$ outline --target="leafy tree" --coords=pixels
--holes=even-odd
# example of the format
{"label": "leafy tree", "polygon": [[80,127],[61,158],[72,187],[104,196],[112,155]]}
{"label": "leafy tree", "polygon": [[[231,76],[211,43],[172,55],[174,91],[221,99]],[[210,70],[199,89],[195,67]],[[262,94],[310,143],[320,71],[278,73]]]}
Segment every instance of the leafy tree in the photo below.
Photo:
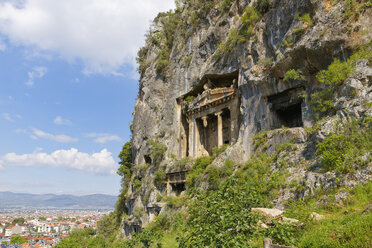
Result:
{"label": "leafy tree", "polygon": [[247,247],[248,237],[252,237],[256,231],[256,227],[260,216],[250,210],[250,208],[259,204],[257,194],[254,188],[247,187],[247,184],[241,184],[237,179],[228,179],[217,191],[205,192],[196,192],[195,199],[189,207],[189,217],[183,234],[180,239],[180,247]]}
{"label": "leafy tree", "polygon": [[83,248],[87,247],[92,248],[101,248],[110,247],[109,243],[101,236],[96,236],[96,232],[94,229],[90,228],[85,228],[87,229],[82,229],[76,230],[71,233],[69,238],[61,240],[56,246],[56,248]]}
{"label": "leafy tree", "polygon": [[17,218],[13,220],[12,223],[13,224],[21,224],[25,223],[25,219],[23,218]]}
{"label": "leafy tree", "polygon": [[167,151],[167,147],[159,142],[152,140],[149,141],[149,142],[151,149],[151,156],[152,160],[155,165],[159,165],[162,160],[163,160],[165,152]]}
{"label": "leafy tree", "polygon": [[119,163],[121,165],[118,170],[117,173],[119,175],[123,177],[124,178],[130,177],[130,170],[132,167],[133,166],[132,161],[132,142],[126,142],[123,146],[121,151],[118,156],[120,160]]}
{"label": "leafy tree", "polygon": [[13,244],[21,244],[29,242],[27,241],[28,240],[24,238],[19,235],[15,236],[12,236],[10,239],[10,243]]}

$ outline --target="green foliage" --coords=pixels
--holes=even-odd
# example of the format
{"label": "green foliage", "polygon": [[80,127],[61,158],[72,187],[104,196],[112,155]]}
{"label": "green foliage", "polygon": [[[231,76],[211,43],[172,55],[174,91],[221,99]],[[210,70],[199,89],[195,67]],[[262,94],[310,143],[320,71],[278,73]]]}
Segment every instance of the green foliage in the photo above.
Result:
{"label": "green foliage", "polygon": [[159,185],[165,183],[166,175],[166,174],[163,170],[159,170],[155,172],[154,176],[154,180],[155,184]]}
{"label": "green foliage", "polygon": [[148,52],[148,48],[146,47],[142,47],[138,52],[137,54],[136,61],[138,64],[138,66],[137,71],[142,75],[149,66],[149,65],[146,60],[146,57]]}
{"label": "green foliage", "polygon": [[126,179],[130,178],[130,170],[132,167],[133,166],[132,161],[132,143],[130,142],[126,142],[123,146],[121,151],[118,156],[120,160],[119,162],[120,166],[117,172],[117,174],[121,176]]}
{"label": "green foliage", "polygon": [[97,223],[98,231],[99,235],[103,236],[107,241],[112,242],[115,238],[117,232],[120,225],[120,223],[121,219],[117,218],[117,213],[115,212],[110,212],[109,214],[105,216]]}
{"label": "green foliage", "polygon": [[231,29],[229,33],[228,38],[220,43],[217,47],[215,55],[215,59],[218,60],[222,55],[230,53],[235,51],[237,45],[244,42],[248,40],[253,33],[254,26],[260,18],[260,14],[252,7],[248,6],[245,10],[241,18],[241,22],[242,22],[241,26],[237,29]]}
{"label": "green foliage", "polygon": [[166,213],[163,213],[157,216],[155,220],[149,224],[146,228],[143,228],[141,233],[133,233],[132,239],[117,240],[113,243],[111,247],[116,248],[123,248],[152,247],[161,247],[165,248],[178,247],[170,245],[178,244],[174,237],[180,227],[183,223],[185,218],[184,214],[180,212],[167,211]]}
{"label": "green foliage", "polygon": [[168,207],[173,208],[179,208],[183,206],[184,204],[185,206],[185,197],[183,196],[167,196],[165,199],[165,201]]}
{"label": "green foliage", "polygon": [[220,11],[225,12],[226,12],[230,9],[232,5],[235,0],[221,0],[220,6],[219,7]]}
{"label": "green foliage", "polygon": [[334,100],[334,90],[331,88],[327,88],[320,91],[316,92],[311,95],[311,99],[310,103],[314,111],[318,112],[322,116],[326,115],[326,114],[330,115],[335,114],[336,110],[333,102]]}
{"label": "green foliage", "polygon": [[293,32],[293,34],[297,36],[298,37],[302,36],[305,32],[305,30],[301,28],[297,28],[299,29],[294,29]]}
{"label": "green foliage", "polygon": [[165,152],[167,151],[167,147],[164,145],[156,141],[152,140],[150,140],[149,143],[151,150],[151,155],[152,161],[154,165],[159,165],[162,160],[163,160]]}
{"label": "green foliage", "polygon": [[270,68],[273,64],[273,58],[271,57],[265,57],[267,58],[260,59],[258,62],[258,64],[264,67],[265,68]]}
{"label": "green foliage", "polygon": [[301,21],[309,27],[313,25],[313,21],[309,13],[306,13],[303,15],[301,17],[299,13],[297,13],[296,18]]}
{"label": "green foliage", "polygon": [[[121,176],[122,178],[121,180],[122,186],[118,199],[115,205],[115,210],[114,214],[116,217],[116,223],[115,225],[116,227],[121,219],[121,216],[125,213],[127,213],[127,211],[125,203],[128,187],[130,181],[131,175],[131,170],[133,166],[132,159],[132,143],[130,142],[126,142],[123,146],[121,151],[118,156],[120,160],[119,162],[120,166],[118,169],[117,174]],[[109,226],[105,225],[103,226],[102,227],[108,228],[107,227]]]}
{"label": "green foliage", "polygon": [[299,247],[309,248],[312,247],[330,247],[334,248],[349,247],[369,247],[371,240],[370,234],[372,233],[372,214],[363,215],[359,214],[353,214],[355,215],[339,216],[333,217],[323,220],[317,225],[309,225],[305,231],[305,234],[300,241]]}
{"label": "green foliage", "polygon": [[190,162],[191,161],[189,157],[185,157],[181,159],[175,161],[174,164],[175,168],[177,168],[181,170],[185,169],[185,168]]}
{"label": "green foliage", "polygon": [[273,0],[259,0],[261,1],[257,1],[254,3],[254,7],[259,13],[264,14],[273,6]]}
{"label": "green foliage", "polygon": [[141,180],[137,179],[136,178],[133,182],[133,187],[137,190],[139,190],[140,189],[142,185]]}
{"label": "green foliage", "polygon": [[14,236],[10,237],[10,243],[13,244],[19,244],[28,243],[27,239],[24,238],[19,235]]}
{"label": "green foliage", "polygon": [[270,156],[265,153],[259,153],[244,164],[239,165],[239,170],[236,171],[235,176],[237,178],[242,182],[246,183],[249,187],[255,189],[258,194],[256,196],[262,204],[263,206],[270,207],[272,203],[271,203],[270,199],[274,199],[278,194],[279,190],[285,185],[286,178],[287,176],[287,172],[284,168],[276,171],[271,171],[271,166],[274,162],[275,155]]}
{"label": "green foliage", "polygon": [[138,220],[145,212],[144,208],[140,206],[136,206],[135,208],[134,206],[133,212],[133,216],[137,218]]}
{"label": "green foliage", "polygon": [[341,131],[332,134],[324,139],[321,143],[317,145],[317,153],[322,159],[322,166],[326,171],[333,170],[342,173],[346,173],[352,170],[357,157],[366,153],[367,152],[372,150],[372,122],[370,118],[365,118],[364,120],[360,121],[353,120],[345,124]]}
{"label": "green foliage", "polygon": [[357,52],[353,54],[350,58],[342,62],[336,58],[333,62],[328,68],[327,70],[323,70],[318,73],[317,76],[318,81],[326,85],[328,87],[320,91],[315,93],[311,95],[311,101],[310,103],[315,111],[316,111],[319,118],[328,114],[334,114],[335,112],[333,101],[336,95],[338,89],[344,84],[345,80],[349,77],[351,73],[355,71],[355,62],[361,59],[366,59],[371,61],[372,57],[372,50],[369,45],[365,49],[361,49]]}
{"label": "green foliage", "polygon": [[25,223],[25,219],[23,218],[15,218],[12,222],[12,224],[21,224]]}
{"label": "green foliage", "polygon": [[260,132],[256,135],[253,137],[253,140],[255,148],[256,149],[262,145],[262,144],[267,142],[268,138],[267,133],[269,132],[267,131],[262,131]]}
{"label": "green foliage", "polygon": [[290,47],[292,47],[294,44],[294,37],[291,35],[290,35],[286,37],[281,44],[281,47],[285,48]]}
{"label": "green foliage", "polygon": [[212,158],[211,158],[212,160],[218,156],[225,151],[228,147],[228,146],[229,145],[225,144],[220,147],[213,147],[212,150]]}
{"label": "green foliage", "polygon": [[101,248],[110,247],[108,242],[101,236],[94,236],[96,235],[96,231],[94,229],[90,228],[85,228],[87,229],[77,229],[70,233],[70,237],[65,239],[63,239],[54,247],[59,248],[83,248],[87,247],[92,248]]}
{"label": "green foliage", "polygon": [[192,54],[188,54],[184,59],[184,63],[187,68],[189,67],[191,62],[192,56]]}
{"label": "green foliage", "polygon": [[323,70],[317,74],[317,78],[319,82],[324,83],[328,85],[334,86],[338,86],[342,84],[349,76],[352,71],[354,71],[354,69],[351,63],[350,64],[350,60],[345,62],[341,62],[337,59],[335,59],[333,63],[329,66],[327,70]]}
{"label": "green foliage", "polygon": [[169,68],[170,64],[169,57],[170,55],[168,50],[166,49],[162,49],[158,51],[158,58],[155,66],[156,72],[163,75],[164,76],[166,72]]}
{"label": "green foliage", "polygon": [[186,179],[186,186],[190,188],[200,183],[201,182],[204,171],[206,168],[211,162],[212,161],[211,157],[207,156],[203,156],[205,157],[200,157],[195,160],[193,167],[187,174]]}
{"label": "green foliage", "polygon": [[191,103],[193,101],[194,97],[195,96],[189,96],[185,98],[184,101],[186,103]]}
{"label": "green foliage", "polygon": [[259,219],[259,215],[249,210],[253,206],[257,206],[259,203],[257,199],[255,190],[239,183],[235,179],[231,179],[220,186],[218,190],[206,193],[201,191],[196,192],[194,196],[194,200],[189,207],[189,216],[184,230],[180,237],[180,247],[247,247],[248,237],[252,236],[257,230],[256,226]]}
{"label": "green foliage", "polygon": [[211,189],[216,189],[227,177],[231,176],[233,172],[234,162],[228,159],[227,159],[224,164],[224,165],[219,167],[214,165],[210,165],[206,168],[205,172],[207,175],[208,181]]}
{"label": "green foliage", "polygon": [[42,216],[40,216],[39,219],[41,221],[46,221],[46,217]]}
{"label": "green foliage", "polygon": [[285,73],[283,81],[285,82],[292,81],[300,80],[301,81],[305,80],[305,78],[302,74],[301,71],[293,69],[290,70]]}
{"label": "green foliage", "polygon": [[296,245],[296,238],[298,231],[298,227],[292,224],[286,223],[279,223],[278,221],[274,220],[273,222],[273,226],[272,226],[265,230],[265,234],[264,236],[272,239],[274,243],[280,244],[283,245]]}
{"label": "green foliage", "polygon": [[248,6],[245,10],[241,18],[242,24],[239,31],[241,35],[245,36],[245,39],[248,40],[251,35],[252,35],[255,24],[257,23],[260,18],[260,13],[256,11],[253,7]]}
{"label": "green foliage", "polygon": [[343,13],[343,17],[344,21],[354,21],[358,19],[360,15],[365,9],[370,8],[372,7],[372,3],[371,0],[357,0],[359,1],[353,0],[346,0],[345,2],[344,0]]}

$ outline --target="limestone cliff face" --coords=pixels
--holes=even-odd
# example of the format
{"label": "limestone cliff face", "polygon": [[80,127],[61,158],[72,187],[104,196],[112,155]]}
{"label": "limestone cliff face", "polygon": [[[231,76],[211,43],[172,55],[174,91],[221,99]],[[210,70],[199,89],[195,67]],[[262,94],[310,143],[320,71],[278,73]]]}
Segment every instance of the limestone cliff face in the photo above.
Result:
{"label": "limestone cliff face", "polygon": [[[195,157],[210,154],[212,147],[226,143],[231,145],[224,154],[239,162],[246,161],[257,148],[253,144],[253,138],[259,131],[270,130],[268,152],[275,149],[275,145],[291,139],[301,147],[294,159],[312,159],[315,150],[306,143],[308,138],[304,128],[312,126],[315,121],[310,103],[310,95],[323,86],[316,80],[316,73],[327,68],[335,58],[344,59],[351,55],[353,46],[370,42],[371,36],[372,10],[365,6],[358,14],[352,13],[352,21],[345,19],[345,2],[321,0],[271,0],[265,5],[248,0],[230,1],[207,1],[198,8],[197,1],[188,1],[177,9],[176,13],[158,15],[149,33],[145,47],[140,51],[140,85],[132,127],[133,161],[136,166],[136,178],[132,178],[127,205],[129,212],[123,223],[123,231],[127,234],[147,224],[160,211],[164,211],[164,204],[156,198],[167,191],[166,187],[158,187],[154,182],[154,173],[161,167],[167,172],[176,171],[174,162],[186,156]],[[361,106],[371,100],[370,88],[371,70],[368,63],[361,64],[359,69],[363,72],[352,87],[360,87],[360,101],[347,110],[354,115],[364,115],[367,110]],[[154,161],[151,141],[165,145],[167,149],[160,163]],[[303,177],[317,177],[310,180],[327,180],[320,176],[301,172]],[[337,105],[339,111],[351,105],[343,101]],[[284,132],[274,131],[283,126],[290,127]],[[289,70],[294,72],[294,76],[287,78]],[[140,187],[132,187],[136,179]]]}

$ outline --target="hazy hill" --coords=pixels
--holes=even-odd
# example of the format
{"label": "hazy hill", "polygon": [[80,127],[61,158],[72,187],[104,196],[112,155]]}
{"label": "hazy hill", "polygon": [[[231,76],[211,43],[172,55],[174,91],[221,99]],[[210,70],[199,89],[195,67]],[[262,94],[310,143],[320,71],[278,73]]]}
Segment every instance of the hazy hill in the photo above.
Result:
{"label": "hazy hill", "polygon": [[66,195],[44,194],[40,195],[36,194],[14,193],[10,192],[0,192],[0,209],[3,208],[70,208],[89,209],[104,208],[106,209],[114,207],[117,197],[115,196],[100,194],[95,194],[82,196]]}

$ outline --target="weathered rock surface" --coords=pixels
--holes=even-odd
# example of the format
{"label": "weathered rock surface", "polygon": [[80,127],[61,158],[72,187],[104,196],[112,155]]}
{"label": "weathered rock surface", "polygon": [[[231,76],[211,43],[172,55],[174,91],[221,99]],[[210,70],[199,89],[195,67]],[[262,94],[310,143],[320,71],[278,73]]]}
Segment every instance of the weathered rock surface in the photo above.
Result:
{"label": "weathered rock surface", "polygon": [[[240,27],[242,14],[247,6],[252,6],[256,1],[236,0],[228,12],[221,12],[217,6],[211,9],[195,30],[188,22],[185,27],[189,35],[184,38],[179,34],[175,35],[169,58],[169,66],[164,75],[160,74],[156,68],[160,48],[149,38],[145,46],[146,52],[143,58],[147,67],[142,71],[137,102],[135,106],[132,128],[133,136],[132,141],[135,166],[149,164],[130,184],[127,203],[128,216],[123,222],[122,228],[127,235],[135,228],[145,226],[160,212],[165,210],[160,198],[167,194],[167,187],[154,184],[154,174],[160,167],[168,172],[180,170],[186,171],[190,166],[180,165],[175,162],[191,152],[189,121],[190,116],[184,118],[182,101],[193,92],[199,90],[199,98],[207,84],[200,85],[201,80],[207,80],[237,72],[237,118],[233,119],[231,110],[221,118],[229,119],[236,131],[236,139],[232,139],[232,134],[225,140],[232,145],[213,162],[217,166],[223,164],[225,159],[229,158],[237,163],[246,161],[255,152],[275,153],[280,145],[286,142],[292,144],[292,151],[277,155],[290,164],[288,182],[297,181],[303,190],[284,189],[274,203],[275,207],[282,209],[288,199],[302,197],[313,194],[317,188],[331,188],[340,185],[353,185],[371,179],[371,164],[351,176],[341,177],[333,172],[323,173],[319,168],[319,159],[315,159],[316,144],[332,132],[336,126],[341,124],[350,117],[361,118],[372,115],[370,104],[372,100],[372,68],[367,60],[360,60],[356,69],[340,91],[335,103],[337,113],[336,117],[322,121],[318,130],[309,136],[306,127],[311,127],[315,122],[310,104],[310,97],[313,92],[323,87],[316,79],[316,74],[327,67],[335,58],[344,59],[351,54],[353,44],[370,42],[371,36],[372,11],[367,7],[354,22],[342,21],[343,1],[332,5],[332,1],[310,0],[274,0],[272,5],[252,27],[252,36],[240,43],[236,43],[231,51],[226,48],[217,56],[219,44],[228,40],[230,30]],[[156,164],[151,159],[150,139],[168,146],[165,156],[161,164]],[[301,73],[304,79],[284,81],[285,73],[293,68]],[[257,148],[252,139],[259,131],[268,131],[266,138]],[[187,5],[181,8],[180,22],[184,22],[191,8]],[[156,34],[162,27],[158,18],[153,27],[152,34]],[[311,18],[311,23],[307,23],[297,18],[307,13]],[[134,189],[133,184],[135,179],[140,180],[141,189]],[[208,123],[198,120],[200,126],[208,127]],[[277,165],[273,165],[273,172],[277,169]],[[197,135],[204,137],[201,130]],[[366,154],[366,161],[371,154]],[[345,196],[339,195],[340,201]]]}

